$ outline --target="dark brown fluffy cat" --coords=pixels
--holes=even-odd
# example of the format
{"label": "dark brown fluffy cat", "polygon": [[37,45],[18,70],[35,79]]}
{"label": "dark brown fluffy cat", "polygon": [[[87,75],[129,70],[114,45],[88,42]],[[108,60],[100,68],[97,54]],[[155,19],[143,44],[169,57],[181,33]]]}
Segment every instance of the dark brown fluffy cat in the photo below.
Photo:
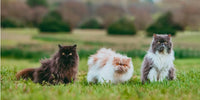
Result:
{"label": "dark brown fluffy cat", "polygon": [[17,79],[24,78],[22,79],[27,79],[29,78],[35,82],[36,83],[40,83],[41,85],[44,81],[45,82],[52,84],[64,83],[65,84],[76,80],[76,76],[78,71],[78,67],[79,57],[76,51],[76,45],[72,46],[63,46],[59,45],[58,44],[59,50],[52,58],[41,61],[41,67],[37,68],[31,68],[25,69],[21,71],[16,74]]}

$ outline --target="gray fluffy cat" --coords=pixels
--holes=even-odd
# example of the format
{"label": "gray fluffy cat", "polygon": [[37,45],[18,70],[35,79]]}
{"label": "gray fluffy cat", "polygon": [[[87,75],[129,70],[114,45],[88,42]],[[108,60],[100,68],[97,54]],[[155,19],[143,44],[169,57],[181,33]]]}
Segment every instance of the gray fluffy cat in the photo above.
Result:
{"label": "gray fluffy cat", "polygon": [[148,81],[152,82],[157,81],[162,81],[167,78],[168,80],[172,80],[175,79],[175,70],[173,62],[174,60],[174,53],[172,44],[171,39],[171,35],[158,35],[154,34],[153,39],[153,40],[149,49],[146,55],[145,55],[143,63],[141,69],[141,80],[143,84]]}

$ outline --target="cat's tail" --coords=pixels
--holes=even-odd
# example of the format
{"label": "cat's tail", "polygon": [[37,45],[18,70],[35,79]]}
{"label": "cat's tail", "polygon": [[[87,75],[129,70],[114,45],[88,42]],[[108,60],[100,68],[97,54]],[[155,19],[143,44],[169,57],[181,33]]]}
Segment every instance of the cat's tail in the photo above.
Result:
{"label": "cat's tail", "polygon": [[26,68],[28,69],[24,69],[20,71],[16,74],[16,78],[19,80],[21,78],[26,79],[26,80],[30,78],[32,81],[34,78],[33,73],[34,73],[36,69],[34,68]]}

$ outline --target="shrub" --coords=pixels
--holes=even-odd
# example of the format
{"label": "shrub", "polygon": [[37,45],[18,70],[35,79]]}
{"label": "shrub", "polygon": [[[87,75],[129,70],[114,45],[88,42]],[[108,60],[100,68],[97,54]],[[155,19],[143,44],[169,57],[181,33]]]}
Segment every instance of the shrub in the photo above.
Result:
{"label": "shrub", "polygon": [[54,11],[52,12],[51,12],[44,17],[42,21],[39,25],[38,27],[41,32],[70,32],[71,30],[70,25],[62,20],[62,18],[58,12]]}
{"label": "shrub", "polygon": [[47,6],[47,1],[45,0],[27,0],[27,4],[32,7],[39,6]]}
{"label": "shrub", "polygon": [[1,27],[6,28],[11,28],[20,27],[24,27],[24,23],[18,22],[11,19],[5,18],[7,19],[2,19],[1,22]]}
{"label": "shrub", "polygon": [[175,57],[178,58],[199,58],[200,56],[200,51],[196,50],[184,49],[178,49],[178,48],[174,50],[175,52]]}
{"label": "shrub", "polygon": [[1,27],[5,28],[6,27],[11,27],[9,28],[17,27],[17,25],[14,21],[7,19],[3,19],[1,22]]}
{"label": "shrub", "polygon": [[136,34],[136,31],[133,21],[123,18],[121,19],[120,19],[117,21],[111,24],[107,29],[108,34],[117,35],[132,35]]}
{"label": "shrub", "polygon": [[46,58],[44,57],[48,58],[51,53],[50,54],[48,50],[48,52],[38,51],[30,51],[18,48],[4,48],[6,47],[2,48],[1,56],[3,57],[7,57],[19,59],[31,59],[35,61],[37,61],[42,58]]}
{"label": "shrub", "polygon": [[183,28],[179,25],[173,22],[172,18],[172,14],[169,12],[167,12],[167,13],[163,15],[159,18],[158,19],[156,22],[151,25],[146,29],[147,33],[147,36],[152,36],[154,33],[159,34],[168,34],[175,35],[176,33],[176,31],[181,30],[183,30]]}
{"label": "shrub", "polygon": [[87,20],[80,25],[79,27],[83,29],[102,29],[103,28],[102,24],[98,19],[92,18],[88,20]]}
{"label": "shrub", "polygon": [[[50,57],[50,55],[54,52],[50,50],[46,50],[44,53],[44,50],[40,50],[32,51],[28,49],[16,48],[11,48],[3,47],[1,52],[1,56],[3,57],[7,57],[19,59],[31,59],[37,61],[42,58],[46,58]],[[175,58],[200,58],[200,51],[196,50],[180,49],[175,49]],[[123,54],[126,54],[127,56],[137,58],[135,57],[142,58],[145,56],[146,53],[147,52],[142,50],[136,49],[128,51],[116,51]],[[88,58],[90,55],[95,53],[98,49],[89,49],[91,50],[80,49],[78,52],[80,59],[84,58]]]}

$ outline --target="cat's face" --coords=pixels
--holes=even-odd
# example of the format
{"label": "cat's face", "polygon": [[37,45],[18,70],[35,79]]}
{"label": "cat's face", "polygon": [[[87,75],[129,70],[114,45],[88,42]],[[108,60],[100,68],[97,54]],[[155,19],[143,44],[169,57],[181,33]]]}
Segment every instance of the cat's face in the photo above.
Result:
{"label": "cat's face", "polygon": [[112,65],[113,64],[115,72],[120,73],[124,73],[128,71],[129,68],[130,70],[130,66],[131,58],[127,58],[126,56],[126,58],[124,57],[120,58],[122,57],[114,57],[113,61]]}
{"label": "cat's face", "polygon": [[160,35],[154,34],[153,38],[152,47],[153,52],[156,53],[158,50],[158,53],[169,53],[167,54],[171,53],[172,45],[171,39],[171,35],[170,34],[168,35]]}
{"label": "cat's face", "polygon": [[70,46],[64,46],[58,45],[59,49],[59,54],[61,58],[69,58],[74,56],[76,52],[76,45]]}

